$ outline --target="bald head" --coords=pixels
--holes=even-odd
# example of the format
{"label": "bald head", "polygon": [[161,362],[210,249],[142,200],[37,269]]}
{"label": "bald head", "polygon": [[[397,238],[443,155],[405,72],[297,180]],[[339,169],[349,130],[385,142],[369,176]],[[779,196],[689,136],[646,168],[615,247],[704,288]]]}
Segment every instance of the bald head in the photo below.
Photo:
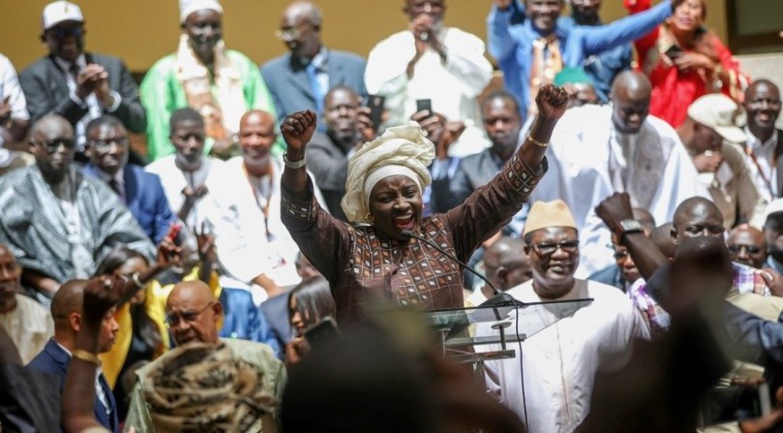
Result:
{"label": "bald head", "polygon": [[525,249],[525,243],[522,239],[507,237],[502,237],[491,245],[486,251],[484,257],[484,261],[486,272],[486,276],[498,290],[505,291],[527,281],[532,278],[532,270]]}
{"label": "bald head", "polygon": [[0,243],[0,314],[5,314],[14,310],[17,305],[17,301],[16,296],[20,289],[22,269],[12,252],[4,245]]}
{"label": "bald head", "polygon": [[254,109],[247,112],[241,117],[240,122],[240,132],[244,126],[245,128],[249,125],[256,124],[270,125],[274,126],[276,121],[274,117],[269,113],[265,111],[261,110]]}
{"label": "bald head", "polygon": [[74,132],[70,122],[58,115],[46,115],[36,122],[31,129],[29,141],[30,152],[35,156],[37,165],[46,181],[51,184],[58,184],[63,180],[69,168],[74,156]]}
{"label": "bald head", "polygon": [[642,226],[644,230],[648,235],[655,229],[656,223],[654,218],[650,212],[644,209],[640,208],[635,208],[632,210],[634,219],[638,221]]}
{"label": "bald head", "polygon": [[245,164],[250,173],[257,177],[265,176],[268,173],[270,165],[270,151],[277,138],[275,131],[275,125],[276,119],[270,113],[260,110],[251,110],[244,114],[240,120],[239,135],[239,143]]}
{"label": "bald head", "polygon": [[726,242],[731,254],[732,261],[744,264],[759,269],[763,267],[767,259],[767,245],[764,233],[760,230],[747,224],[742,224],[732,230]]}
{"label": "bald head", "polygon": [[166,305],[166,317],[174,340],[177,345],[182,345],[194,341],[217,344],[218,340],[218,327],[221,322],[223,311],[221,305],[215,297],[209,286],[200,280],[177,283],[169,295]]}
{"label": "bald head", "polygon": [[673,235],[674,231],[672,223],[666,223],[654,229],[650,234],[650,238],[656,246],[670,261],[674,258],[677,249],[677,245],[674,241],[674,237]]}
{"label": "bald head", "polygon": [[320,32],[321,28],[323,15],[321,9],[311,2],[298,1],[291,4],[284,12],[281,18],[280,29],[281,38],[293,55],[298,58],[311,59],[317,55],[321,48]]}
{"label": "bald head", "polygon": [[680,242],[689,237],[710,236],[722,239],[724,234],[723,220],[723,216],[721,212],[713,202],[703,197],[692,197],[682,202],[677,208],[674,215],[673,224],[674,233],[676,241]]}
{"label": "bald head", "polygon": [[647,117],[649,110],[652,87],[650,80],[643,74],[635,71],[626,71],[619,74],[614,80],[611,91],[611,98],[613,105],[613,114],[612,118],[614,126],[619,132],[634,134],[638,133]]}
{"label": "bald head", "polygon": [[289,5],[284,12],[284,16],[294,18],[302,17],[310,24],[316,26],[321,26],[323,14],[319,7],[311,2],[303,1],[298,1]]}

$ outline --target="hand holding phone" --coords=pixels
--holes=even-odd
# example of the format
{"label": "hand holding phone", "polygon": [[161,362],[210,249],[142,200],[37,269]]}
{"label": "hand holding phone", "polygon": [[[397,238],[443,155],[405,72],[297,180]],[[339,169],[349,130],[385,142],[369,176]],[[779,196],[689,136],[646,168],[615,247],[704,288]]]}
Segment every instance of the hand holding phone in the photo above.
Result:
{"label": "hand holding phone", "polygon": [[420,112],[425,111],[429,114],[433,114],[432,108],[432,104],[431,99],[417,99],[416,102],[416,113]]}
{"label": "hand holding phone", "polygon": [[370,108],[370,114],[371,126],[377,132],[379,128],[382,121],[382,116],[384,109],[385,101],[385,97],[380,95],[368,95],[367,107]]}

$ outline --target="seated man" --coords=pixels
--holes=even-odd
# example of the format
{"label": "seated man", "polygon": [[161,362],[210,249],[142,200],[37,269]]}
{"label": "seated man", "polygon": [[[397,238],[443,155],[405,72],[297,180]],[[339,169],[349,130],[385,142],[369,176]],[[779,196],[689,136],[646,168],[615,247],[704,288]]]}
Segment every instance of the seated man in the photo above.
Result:
{"label": "seated man", "polygon": [[226,48],[223,39],[223,9],[218,0],[180,0],[180,19],[181,33],[177,52],[158,60],[146,74],[140,88],[141,97],[149,119],[147,126],[148,156],[153,161],[176,152],[169,139],[169,120],[175,109],[190,107],[200,114],[206,127],[206,153],[212,151],[221,156],[229,158],[236,149],[234,137],[238,129],[240,117],[249,109],[256,108],[275,113],[274,103],[256,65],[243,54]]}
{"label": "seated man", "polygon": [[65,118],[75,130],[76,150],[81,155],[85,141],[85,126],[90,120],[103,114],[110,113],[119,119],[129,131],[141,133],[147,125],[146,113],[140,102],[138,88],[129,71],[121,59],[106,55],[84,52],[84,36],[86,32],[82,12],[78,5],[64,1],[54,1],[44,8],[42,21],[43,29],[40,38],[48,46],[49,54],[35,62],[20,74],[20,83],[27,99],[27,108],[34,123],[47,114],[56,114]]}
{"label": "seated man", "polygon": [[[285,378],[285,369],[272,350],[264,344],[239,340],[219,340],[218,327],[223,317],[223,309],[206,284],[199,281],[178,283],[169,296],[166,305],[166,320],[176,346],[186,346],[171,351],[136,371],[137,383],[132,395],[126,428],[133,427],[138,432],[155,432],[158,423],[168,431],[175,425],[181,426],[184,422],[215,422],[220,417],[225,417],[222,421],[237,421],[232,415],[232,406],[243,412],[247,409],[242,405],[223,403],[211,406],[209,411],[198,410],[199,404],[198,395],[216,395],[214,389],[207,389],[212,380],[205,380],[212,372],[211,367],[220,372],[224,364],[212,358],[210,354],[219,353],[223,356],[240,360],[244,365],[242,372],[250,376],[231,375],[235,381],[262,382],[251,387],[253,392],[262,394],[264,399],[251,398],[264,412],[256,412],[258,417],[253,419],[251,431],[277,431],[275,424],[276,410],[279,406],[279,398]],[[175,367],[180,356],[193,348],[210,349],[207,353],[209,363],[194,369],[191,373],[172,383],[162,376],[164,371]],[[204,354],[195,359],[204,359]]]}
{"label": "seated man", "polygon": [[288,115],[300,110],[308,109],[317,113],[321,119],[326,113],[324,99],[328,90],[340,86],[345,86],[353,89],[363,98],[367,96],[364,81],[366,63],[365,59],[353,53],[329,49],[323,45],[321,38],[323,13],[318,6],[308,1],[296,1],[286,8],[281,19],[281,28],[276,34],[290,52],[268,61],[261,66],[261,72],[275,103],[278,122]]}
{"label": "seated man", "polygon": [[[87,280],[71,280],[62,286],[52,300],[51,311],[55,324],[54,338],[49,341],[44,349],[26,368],[50,374],[57,379],[57,385],[61,396],[72,357],[82,359],[86,354],[82,351],[75,351],[75,343],[80,326],[81,317],[83,313],[83,298]],[[95,379],[95,386],[97,393],[94,405],[95,409],[95,416],[102,426],[115,433],[119,432],[116,407],[111,388],[101,372]],[[103,317],[99,341],[99,353],[104,353],[110,351],[115,339],[116,333],[119,327],[114,318],[115,308],[111,308]],[[94,357],[93,353],[88,355]]]}
{"label": "seated man", "polygon": [[38,303],[21,294],[21,279],[22,269],[9,249],[4,245],[0,244],[0,328],[4,328],[17,348],[23,364],[27,364],[42,350],[54,333],[53,323],[49,312]]}
{"label": "seated man", "polygon": [[740,223],[749,223],[757,227],[762,227],[766,204],[753,179],[740,147],[746,140],[745,133],[737,126],[745,121],[740,108],[731,98],[721,94],[709,94],[698,99],[687,109],[688,117],[677,130],[698,171],[701,182],[708,188],[713,200],[721,211],[724,218],[724,227],[728,230]]}
{"label": "seated man", "polygon": [[[525,230],[524,238],[533,273],[533,279],[506,292],[521,302],[540,302],[586,298],[594,298],[593,302],[521,343],[523,358],[486,362],[487,378],[491,388],[500,392],[501,402],[527,421],[527,431],[534,433],[573,432],[588,414],[594,375],[600,371],[612,371],[621,368],[630,356],[633,340],[639,337],[648,338],[649,334],[644,322],[623,293],[612,287],[598,283],[574,278],[580,255],[576,223],[564,201],[549,202],[536,202],[532,207]],[[477,335],[486,335],[491,331],[488,324],[477,328]],[[516,351],[516,345],[512,343],[509,348]],[[491,346],[485,349],[483,345],[480,350],[492,350]]]}
{"label": "seated man", "polygon": [[[483,259],[485,276],[499,292],[504,292],[526,282],[532,278],[532,272],[529,260],[524,250],[525,244],[521,239],[505,236],[499,239],[486,249]],[[477,306],[496,295],[492,287],[486,284],[474,290],[472,294],[466,299],[466,305]]]}
{"label": "seated man", "polygon": [[206,220],[207,211],[215,205],[213,201],[214,194],[210,194],[210,190],[215,188],[216,179],[215,174],[223,161],[204,154],[205,136],[205,126],[202,116],[192,108],[186,107],[173,112],[169,122],[169,139],[175,149],[175,154],[162,157],[145,167],[146,171],[158,176],[162,184],[170,208],[175,212],[178,219],[184,222],[188,228],[201,230],[202,225]]}
{"label": "seated man", "polygon": [[768,252],[764,233],[758,229],[747,224],[742,224],[733,229],[730,233],[726,243],[731,254],[732,262],[740,263],[757,269],[761,269],[766,266]]}
{"label": "seated man", "polygon": [[341,207],[341,201],[344,195],[348,168],[348,161],[355,151],[365,142],[374,139],[374,131],[369,126],[368,118],[362,112],[361,99],[355,90],[344,86],[339,86],[331,89],[324,99],[324,107],[325,113],[323,117],[326,128],[325,134],[319,132],[314,135],[308,148],[306,159],[308,169],[312,172],[314,181],[323,194],[329,213],[344,221],[348,221]]}
{"label": "seated man", "polygon": [[29,147],[36,160],[36,166],[19,169],[0,178],[0,208],[4,211],[0,222],[0,243],[4,243],[17,259],[23,268],[22,278],[25,286],[35,290],[44,301],[50,298],[65,281],[76,278],[85,278],[93,274],[97,264],[112,250],[120,244],[136,250],[149,257],[154,257],[155,248],[128,210],[105,183],[84,175],[71,167],[75,145],[73,129],[65,119],[56,115],[42,117],[33,127],[30,134]]}
{"label": "seated man", "polygon": [[87,141],[86,152],[91,162],[84,167],[84,173],[93,177],[105,181],[127,207],[150,239],[157,245],[164,238],[175,218],[170,209],[160,179],[157,175],[145,172],[143,168],[128,164],[129,146],[130,142],[125,129],[117,118],[110,115],[104,115],[89,122],[86,128]]}
{"label": "seated man", "polygon": [[418,107],[418,100],[430,100],[432,112],[443,114],[447,121],[463,121],[466,125],[465,133],[449,150],[449,156],[461,157],[479,152],[488,145],[482,130],[480,114],[476,99],[490,82],[492,75],[492,66],[484,56],[485,48],[484,42],[476,36],[443,24],[447,0],[405,0],[404,10],[409,20],[408,29],[397,33],[378,43],[372,50],[368,58],[365,80],[368,93],[386,97],[385,105],[389,114],[386,126],[395,126],[406,124],[411,116],[422,109]]}
{"label": "seated man", "polygon": [[[280,181],[284,163],[271,155],[271,149],[276,139],[274,115],[262,111],[252,110],[245,114],[240,121],[239,141],[242,154],[227,161],[217,176],[216,188],[213,192],[217,205],[208,216],[214,227],[218,258],[226,275],[245,285],[257,285],[264,289],[269,297],[279,294],[282,287],[294,285],[300,281],[295,265],[299,249],[281,220],[280,197],[281,192]],[[314,186],[316,193],[319,197],[318,187]]]}

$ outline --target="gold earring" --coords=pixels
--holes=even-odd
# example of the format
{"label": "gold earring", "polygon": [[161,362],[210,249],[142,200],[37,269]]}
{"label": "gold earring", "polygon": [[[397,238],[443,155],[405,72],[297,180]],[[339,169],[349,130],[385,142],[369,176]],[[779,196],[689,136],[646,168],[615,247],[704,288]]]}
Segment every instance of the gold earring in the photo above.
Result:
{"label": "gold earring", "polygon": [[374,219],[371,213],[369,212],[367,212],[367,214],[365,216],[366,221],[373,223],[374,221]]}

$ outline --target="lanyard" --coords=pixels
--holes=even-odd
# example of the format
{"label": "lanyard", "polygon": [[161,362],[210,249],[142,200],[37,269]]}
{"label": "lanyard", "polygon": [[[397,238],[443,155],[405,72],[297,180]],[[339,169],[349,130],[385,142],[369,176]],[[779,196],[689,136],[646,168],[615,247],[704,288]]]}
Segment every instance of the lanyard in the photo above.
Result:
{"label": "lanyard", "polygon": [[[244,163],[242,165],[243,172],[249,184],[258,208],[261,210],[264,216],[265,227],[267,240],[272,243],[273,237],[269,229],[269,211],[271,200],[272,191],[271,184],[267,196],[264,197],[266,202],[263,206],[259,198],[261,192],[254,184],[251,179],[251,177]],[[270,160],[268,177],[274,180],[274,167]]]}
{"label": "lanyard", "polygon": [[[745,146],[745,153],[750,157],[757,169],[759,174],[762,178],[766,184],[771,194],[773,191],[772,185],[771,183],[771,179],[766,176],[762,168],[759,163],[755,154],[752,148]],[[770,171],[770,175],[776,164],[777,156],[774,154]]]}

